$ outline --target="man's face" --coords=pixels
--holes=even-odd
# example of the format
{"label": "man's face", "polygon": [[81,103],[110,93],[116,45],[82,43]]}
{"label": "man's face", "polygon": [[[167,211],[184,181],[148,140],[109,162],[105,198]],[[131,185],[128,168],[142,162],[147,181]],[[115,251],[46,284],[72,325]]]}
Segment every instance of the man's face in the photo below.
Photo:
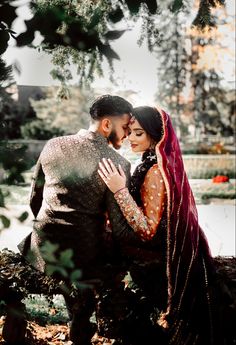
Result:
{"label": "man's face", "polygon": [[110,134],[107,139],[108,139],[109,143],[111,143],[115,149],[119,149],[120,148],[122,144],[124,139],[127,137],[128,133],[128,127],[130,118],[130,114],[124,114],[119,116],[113,117],[110,118],[112,125],[112,129]]}

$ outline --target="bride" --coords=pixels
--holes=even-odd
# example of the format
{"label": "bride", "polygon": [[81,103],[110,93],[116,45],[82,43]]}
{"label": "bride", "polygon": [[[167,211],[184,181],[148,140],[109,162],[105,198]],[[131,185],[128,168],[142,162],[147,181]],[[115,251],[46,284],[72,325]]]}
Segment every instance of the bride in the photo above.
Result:
{"label": "bride", "polygon": [[[181,345],[194,344],[203,345],[220,344],[219,336],[216,332],[212,313],[213,303],[210,291],[211,283],[214,276],[214,268],[207,240],[198,222],[198,215],[194,199],[184,167],[179,143],[168,114],[162,110],[146,106],[135,108],[129,126],[129,139],[131,147],[134,152],[142,152],[142,162],[137,167],[133,174],[129,188],[126,187],[126,177],[121,167],[116,167],[111,160],[103,159],[100,163],[98,173],[111,191],[114,193],[114,197],[127,221],[143,242],[143,247],[137,249],[134,262],[145,260],[145,254],[149,259],[149,265],[143,266],[147,274],[133,270],[133,279],[136,283],[141,284],[146,293],[161,312],[156,322],[165,329],[168,336],[168,344]],[[158,262],[158,268],[150,269],[152,262]],[[164,288],[166,294],[159,296],[160,292]],[[130,270],[132,276],[132,264]]]}

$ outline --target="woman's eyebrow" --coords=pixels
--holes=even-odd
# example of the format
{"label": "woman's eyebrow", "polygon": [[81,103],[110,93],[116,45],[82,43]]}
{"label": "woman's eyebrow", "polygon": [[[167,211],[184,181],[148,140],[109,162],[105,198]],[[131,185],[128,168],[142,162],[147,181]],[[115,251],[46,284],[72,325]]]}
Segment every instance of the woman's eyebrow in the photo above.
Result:
{"label": "woman's eyebrow", "polygon": [[136,131],[145,131],[141,128],[134,128],[131,130]]}

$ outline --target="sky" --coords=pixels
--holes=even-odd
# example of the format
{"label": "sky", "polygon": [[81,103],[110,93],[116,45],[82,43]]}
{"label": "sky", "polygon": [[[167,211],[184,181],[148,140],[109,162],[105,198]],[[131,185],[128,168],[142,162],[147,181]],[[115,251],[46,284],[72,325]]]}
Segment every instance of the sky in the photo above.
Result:
{"label": "sky", "polygon": [[[154,96],[158,88],[157,69],[157,61],[154,55],[149,52],[145,43],[140,47],[136,44],[139,37],[140,24],[138,21],[132,30],[127,30],[120,39],[116,40],[112,45],[113,49],[120,55],[120,60],[114,62],[115,71],[114,76],[118,84],[117,90],[124,90],[131,89],[136,92],[136,101],[143,104],[147,104],[151,105],[154,101]],[[20,66],[21,74],[14,74],[17,84],[26,85],[37,85],[42,86],[59,84],[55,82],[49,74],[53,67],[50,61],[51,57],[43,52],[39,52],[36,50],[25,47],[21,48],[14,47],[14,41],[12,40],[8,49],[4,56],[8,64],[16,62]],[[28,0],[19,0],[15,2],[22,5],[17,12],[19,17],[15,20],[13,28],[17,33],[24,31],[24,20],[30,19],[31,15],[30,11],[27,5]],[[96,88],[104,88],[113,87],[109,80],[108,65],[105,61],[102,67],[105,73],[104,78],[97,78],[92,85]],[[235,0],[227,0],[228,13],[235,13]],[[72,68],[72,75],[75,76],[72,82],[75,85],[77,81],[75,69],[77,68]]]}

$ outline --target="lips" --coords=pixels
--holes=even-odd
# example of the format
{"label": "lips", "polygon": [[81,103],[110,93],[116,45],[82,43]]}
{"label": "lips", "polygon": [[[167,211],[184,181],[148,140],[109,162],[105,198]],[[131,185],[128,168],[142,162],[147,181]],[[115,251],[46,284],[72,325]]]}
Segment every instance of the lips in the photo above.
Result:
{"label": "lips", "polygon": [[131,148],[134,148],[138,146],[137,144],[131,144]]}

